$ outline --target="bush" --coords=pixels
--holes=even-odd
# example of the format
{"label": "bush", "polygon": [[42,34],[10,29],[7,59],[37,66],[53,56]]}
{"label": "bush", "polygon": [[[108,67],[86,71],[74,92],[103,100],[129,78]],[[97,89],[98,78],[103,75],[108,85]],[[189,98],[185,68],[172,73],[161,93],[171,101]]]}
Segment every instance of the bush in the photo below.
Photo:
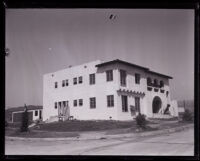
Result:
{"label": "bush", "polygon": [[190,112],[187,108],[183,114],[182,119],[184,121],[192,121],[193,119],[191,112]]}
{"label": "bush", "polygon": [[23,113],[22,117],[21,130],[20,128],[21,132],[27,132],[28,130],[28,126],[29,122],[28,117],[28,110],[25,104],[25,111]]}
{"label": "bush", "polygon": [[146,127],[147,121],[146,120],[146,116],[143,114],[139,113],[137,117],[136,118],[136,123],[139,128],[145,129]]}

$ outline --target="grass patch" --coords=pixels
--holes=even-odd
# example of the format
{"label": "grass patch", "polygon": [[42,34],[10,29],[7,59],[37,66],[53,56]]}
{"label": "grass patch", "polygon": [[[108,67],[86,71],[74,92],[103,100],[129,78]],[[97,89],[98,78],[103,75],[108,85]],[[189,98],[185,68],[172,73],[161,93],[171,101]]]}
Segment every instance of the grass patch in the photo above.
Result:
{"label": "grass patch", "polygon": [[6,136],[18,137],[29,138],[58,138],[73,137],[79,137],[79,133],[77,132],[51,132],[37,131],[33,131],[31,130],[27,132],[20,132],[20,130],[19,129],[15,130],[11,129],[6,129],[6,133],[5,131]]}
{"label": "grass patch", "polygon": [[84,121],[76,120],[72,121],[66,120],[68,121],[60,122],[48,123],[40,125],[40,126],[39,130],[50,131],[64,132],[73,131],[96,131],[107,130],[114,129],[125,128],[129,128],[134,126],[134,121],[117,121],[109,120],[97,121]]}

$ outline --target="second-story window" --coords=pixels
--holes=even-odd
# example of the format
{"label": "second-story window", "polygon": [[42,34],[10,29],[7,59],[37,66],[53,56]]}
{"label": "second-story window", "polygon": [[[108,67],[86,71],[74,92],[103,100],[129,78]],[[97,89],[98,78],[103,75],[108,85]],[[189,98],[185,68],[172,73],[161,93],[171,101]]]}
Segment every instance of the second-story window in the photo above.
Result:
{"label": "second-story window", "polygon": [[65,80],[62,80],[62,87],[66,86],[65,85]]}
{"label": "second-story window", "polygon": [[55,82],[55,88],[58,88],[58,82]]}
{"label": "second-story window", "polygon": [[77,83],[77,78],[73,78],[73,84],[76,85]]}
{"label": "second-story window", "polygon": [[149,76],[147,79],[147,85],[150,86],[152,85],[152,80]]}
{"label": "second-story window", "polygon": [[83,81],[83,79],[81,75],[78,79],[80,85]]}
{"label": "second-story window", "polygon": [[140,74],[136,73],[135,76],[135,84],[140,84]]}
{"label": "second-story window", "polygon": [[158,87],[158,83],[157,79],[154,79],[154,87]]}
{"label": "second-story window", "polygon": [[90,85],[95,84],[95,74],[90,74],[89,77]]}
{"label": "second-story window", "polygon": [[120,70],[120,82],[122,86],[126,86],[126,71],[124,70]]}
{"label": "second-story window", "polygon": [[161,79],[160,84],[161,89],[163,86],[164,88],[164,83]]}
{"label": "second-story window", "polygon": [[109,81],[113,81],[113,70],[110,70],[106,71],[106,80]]}

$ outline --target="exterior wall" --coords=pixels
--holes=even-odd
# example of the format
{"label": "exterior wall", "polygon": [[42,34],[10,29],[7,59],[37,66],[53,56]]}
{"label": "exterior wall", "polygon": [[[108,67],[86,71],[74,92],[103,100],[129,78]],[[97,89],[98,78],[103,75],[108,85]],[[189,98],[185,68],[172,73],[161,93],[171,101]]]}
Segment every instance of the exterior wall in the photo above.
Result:
{"label": "exterior wall", "polygon": [[[117,85],[116,81],[106,82],[106,75],[105,70],[112,69],[115,67],[111,66],[108,68],[102,68],[98,71],[95,65],[100,63],[100,61],[93,62],[73,67],[60,71],[44,75],[44,88],[43,101],[44,117],[44,121],[52,116],[58,116],[58,109],[54,109],[54,103],[61,101],[69,101],[70,116],[72,116],[77,119],[83,120],[92,119],[109,119],[110,115],[113,119],[117,119],[116,109],[117,105],[115,101],[115,107],[107,107],[107,95],[114,95],[114,100],[117,97],[116,92]],[[96,109],[90,109],[90,105],[89,98],[92,97],[96,97]],[[74,85],[73,82],[73,77],[83,76],[83,83]],[[79,106],[75,107],[73,105],[73,101],[78,99],[83,99],[83,106]],[[95,73],[95,84],[90,86],[89,82],[89,74],[92,74]],[[69,86],[62,87],[62,80],[66,80],[67,78],[69,82]],[[116,80],[117,78],[117,71],[115,68],[113,71],[113,79]],[[54,84],[57,80],[58,84],[58,88],[54,89]],[[84,68],[85,65],[88,68]],[[52,74],[54,74],[53,78]]]}
{"label": "exterior wall", "polygon": [[[155,117],[153,116],[158,114],[153,114],[153,110],[152,103],[153,105],[153,100],[157,95],[161,100],[162,101],[161,108],[163,112],[167,106],[168,103],[169,105],[171,100],[170,98],[169,81],[167,78],[165,78],[155,75],[149,74],[148,73],[146,77],[150,77],[152,80],[152,82],[155,78],[156,79],[158,80],[158,84],[161,80],[164,81],[164,87],[161,89],[164,89],[164,93],[161,93],[160,90],[160,88],[157,89],[159,89],[156,93],[154,90],[154,87],[152,87],[152,91],[148,91],[147,88],[147,81],[146,84],[146,110],[145,115],[146,113],[147,117]],[[167,90],[169,93],[167,98],[166,94]]]}
{"label": "exterior wall", "polygon": [[[162,112],[172,100],[170,98],[169,81],[167,78],[163,77],[153,74],[148,73],[144,70],[132,67],[122,64],[111,64],[100,67],[94,67],[102,61],[96,61],[73,67],[58,71],[53,73],[45,74],[43,80],[43,111],[44,109],[43,119],[44,121],[48,119],[52,116],[58,116],[58,107],[56,110],[54,107],[55,102],[68,101],[70,115],[77,119],[82,120],[89,120],[94,119],[98,120],[105,119],[107,120],[111,118],[115,120],[131,120],[134,118],[132,117],[130,107],[135,105],[135,97],[140,97],[140,111],[148,117],[154,117],[152,109],[152,105],[154,97],[158,96],[162,102]],[[151,77],[152,81],[157,78],[159,84],[162,79],[164,82],[164,93],[160,93],[160,87],[158,92],[154,92],[154,86],[151,92],[147,90],[147,77]],[[123,113],[122,108],[122,102],[121,95],[128,95],[128,111]],[[120,69],[125,70],[127,74],[126,82],[126,86],[121,86],[120,81]],[[114,95],[114,107],[107,107],[107,95]],[[113,81],[107,82],[106,77],[106,70],[113,70]],[[89,97],[96,97],[96,108],[91,110]],[[77,78],[82,75],[83,81],[80,85],[77,80],[77,85],[73,85],[73,78]],[[89,83],[89,74],[92,74],[95,73],[95,84],[91,85]],[[76,107],[74,107],[73,102],[74,100],[78,100],[83,98],[83,105],[79,106],[78,101]],[[140,74],[140,84],[135,84],[135,75],[136,73]],[[62,80],[66,80],[67,78],[70,85],[62,87]],[[55,88],[55,82],[58,82],[58,88]],[[168,98],[166,95],[166,91],[169,91]],[[117,92],[121,89],[126,91],[122,92]],[[136,93],[125,92],[131,90]]]}
{"label": "exterior wall", "polygon": [[[117,80],[118,85],[118,89],[130,90],[140,92],[145,92],[146,90],[146,79],[145,74],[143,70],[127,66],[123,65],[119,64],[121,65],[118,65],[118,82]],[[145,96],[142,96],[134,94],[129,94],[125,92],[120,92],[122,93],[118,93],[118,101],[117,99],[118,104],[118,108],[117,113],[119,121],[120,120],[132,120],[133,118],[133,116],[131,114],[130,106],[135,106],[135,96],[140,97],[140,107],[141,113],[145,113],[146,107],[145,98],[146,100]],[[128,97],[128,112],[123,112],[122,109],[122,102],[121,95],[127,95]],[[121,86],[120,81],[120,70],[125,70],[127,74],[126,81],[126,86]],[[140,84],[136,84],[135,81],[135,75],[136,73],[140,74]]]}

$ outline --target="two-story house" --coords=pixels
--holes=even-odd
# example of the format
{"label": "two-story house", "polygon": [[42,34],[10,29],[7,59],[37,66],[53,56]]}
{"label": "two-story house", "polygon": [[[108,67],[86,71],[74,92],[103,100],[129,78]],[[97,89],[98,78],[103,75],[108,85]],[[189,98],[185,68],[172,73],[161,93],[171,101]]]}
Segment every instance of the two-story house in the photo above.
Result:
{"label": "two-story house", "polygon": [[88,120],[92,119],[99,120],[107,120],[111,119],[116,120],[132,120],[139,112],[146,115],[148,117],[162,117],[166,115],[174,116],[178,116],[178,112],[176,104],[171,102],[170,95],[169,81],[172,77],[152,71],[148,68],[123,61],[117,59],[109,62],[101,62],[100,60],[72,67],[71,66],[65,69],[53,73],[45,74],[43,78],[43,117],[45,121],[51,117],[66,119],[72,117],[81,120]]}

